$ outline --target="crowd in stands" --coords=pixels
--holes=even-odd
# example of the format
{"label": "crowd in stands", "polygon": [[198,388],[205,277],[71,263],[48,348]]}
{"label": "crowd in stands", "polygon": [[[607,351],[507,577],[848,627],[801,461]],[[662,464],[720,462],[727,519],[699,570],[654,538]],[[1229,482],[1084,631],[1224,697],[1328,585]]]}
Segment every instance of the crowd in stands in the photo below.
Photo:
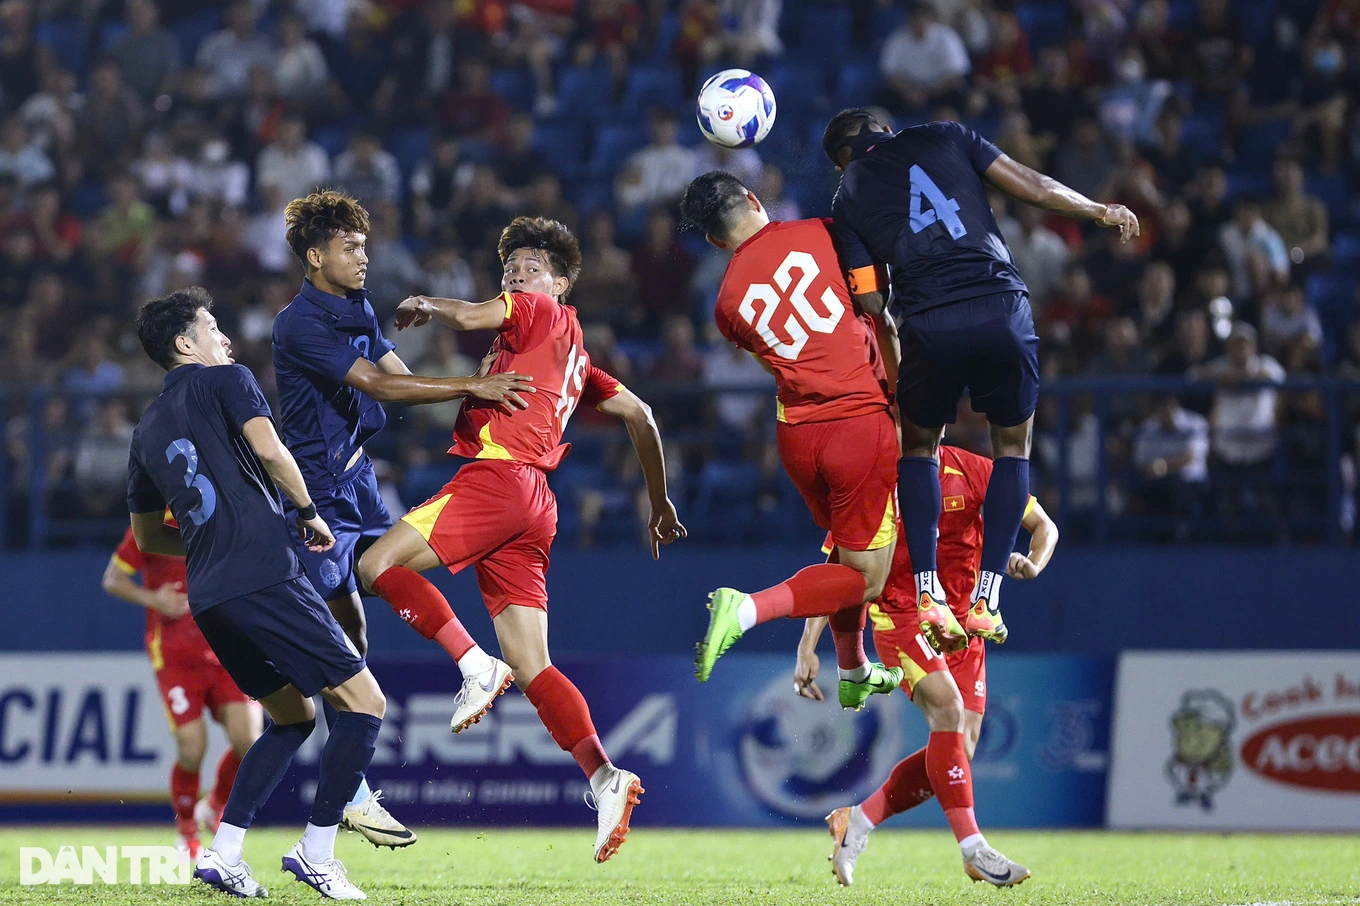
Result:
{"label": "crowd in stands", "polygon": [[[710,313],[726,257],[677,225],[676,202],[691,177],[714,167],[736,172],[778,219],[828,215],[837,175],[818,147],[826,116],[843,106],[875,104],[900,128],[934,119],[960,119],[1018,159],[1097,199],[1128,203],[1144,224],[1134,244],[995,196],[994,211],[1032,293],[1045,380],[1155,375],[1209,382],[1192,391],[1113,395],[1059,392],[1042,399],[1034,448],[1044,493],[1082,530],[1082,513],[1121,518],[1136,537],[1318,538],[1327,534],[1326,469],[1341,469],[1349,533],[1355,492],[1347,471],[1360,396],[1269,386],[1316,375],[1360,379],[1356,283],[1360,262],[1360,0],[284,0],[1,0],[0,5],[0,316],[11,543],[23,543],[33,504],[55,512],[120,520],[128,437],[159,375],[135,343],[131,320],[142,301],[187,283],[207,286],[238,356],[271,388],[271,320],[296,292],[302,271],[284,244],[282,206],[316,186],[343,187],[371,210],[369,289],[382,319],[410,292],[481,300],[497,293],[496,234],[517,213],[545,214],[572,226],[586,251],[583,275],[572,293],[595,361],[657,401],[683,513],[719,540],[784,537],[809,527],[772,449],[771,381],[750,358],[717,341]],[[572,431],[577,450],[553,479],[563,500],[563,533],[580,541],[633,539],[640,475],[608,419],[581,412]],[[694,89],[710,71],[735,64],[760,71],[780,100],[776,125],[763,145],[733,152],[702,141],[692,116]],[[395,511],[417,503],[449,474],[443,452],[457,405],[401,410],[375,444]],[[472,372],[489,338],[423,329],[396,335],[400,354],[417,373]],[[963,404],[951,441],[985,450],[986,430]],[[37,386],[57,394],[36,404],[24,392]]]}

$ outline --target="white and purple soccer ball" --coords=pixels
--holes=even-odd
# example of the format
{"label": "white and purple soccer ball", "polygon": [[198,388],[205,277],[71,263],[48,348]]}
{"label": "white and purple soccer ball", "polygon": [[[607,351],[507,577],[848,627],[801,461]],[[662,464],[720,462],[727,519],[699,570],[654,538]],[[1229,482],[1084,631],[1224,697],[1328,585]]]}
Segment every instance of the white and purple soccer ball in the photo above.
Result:
{"label": "white and purple soccer ball", "polygon": [[774,94],[766,82],[759,76],[743,69],[728,69],[715,74],[704,83],[699,92],[697,107],[697,120],[702,132],[708,140],[723,146],[735,148],[751,146],[763,140],[768,134],[775,121],[776,105]]}

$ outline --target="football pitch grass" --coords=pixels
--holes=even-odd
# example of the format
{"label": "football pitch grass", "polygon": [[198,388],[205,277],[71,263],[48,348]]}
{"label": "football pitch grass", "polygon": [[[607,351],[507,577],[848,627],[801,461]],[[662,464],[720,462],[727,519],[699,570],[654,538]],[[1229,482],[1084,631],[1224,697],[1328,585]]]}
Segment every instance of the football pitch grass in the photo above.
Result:
{"label": "football pitch grass", "polygon": [[[1034,876],[1017,889],[998,890],[965,879],[956,847],[946,831],[878,831],[860,861],[854,888],[839,889],[828,868],[829,835],[814,830],[686,831],[639,827],[613,861],[600,867],[591,860],[593,833],[579,830],[420,829],[420,841],[408,850],[376,850],[353,834],[341,834],[336,851],[371,902],[382,904],[466,904],[478,906],[532,906],[554,904],[731,904],[891,904],[895,906],[970,904],[1220,906],[1224,904],[1360,904],[1360,837],[1336,835],[1253,835],[1004,831],[989,835],[990,842],[1033,869]],[[189,886],[18,886],[18,847],[39,845],[55,853],[61,845],[163,845],[170,833],[151,827],[95,827],[11,827],[0,830],[0,904],[85,903],[111,904],[235,902],[195,882]],[[250,833],[244,855],[275,903],[318,903],[320,895],[279,872],[279,858],[298,837],[298,830],[260,829]]]}

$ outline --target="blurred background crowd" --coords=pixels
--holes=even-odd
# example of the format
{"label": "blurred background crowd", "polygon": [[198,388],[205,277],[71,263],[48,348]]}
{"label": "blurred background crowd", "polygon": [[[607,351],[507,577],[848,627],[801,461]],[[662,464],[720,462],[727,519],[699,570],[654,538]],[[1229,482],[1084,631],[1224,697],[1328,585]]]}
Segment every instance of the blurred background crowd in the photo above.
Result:
{"label": "blurred background crowd", "polygon": [[[585,248],[584,274],[572,293],[593,359],[655,404],[667,443],[676,498],[695,539],[726,542],[818,537],[776,459],[771,381],[750,358],[717,340],[710,311],[727,258],[677,226],[676,202],[691,177],[714,167],[738,173],[779,220],[827,215],[837,178],[818,147],[826,116],[843,106],[877,104],[898,128],[934,119],[960,119],[1018,159],[1097,199],[1126,202],[1144,223],[1135,244],[995,198],[994,211],[1032,293],[1047,387],[1036,425],[1036,486],[1070,537],[1100,540],[1339,542],[1353,533],[1360,341],[1355,280],[1360,270],[1360,0],[307,0],[2,0],[0,10],[0,395],[5,420],[4,529],[9,545],[105,541],[125,525],[126,451],[134,422],[161,379],[136,343],[131,320],[142,301],[185,283],[207,286],[238,357],[271,390],[270,325],[297,290],[302,271],[284,244],[282,205],[316,186],[343,187],[371,211],[368,288],[384,322],[409,292],[482,300],[498,292],[495,236],[514,214],[547,214],[573,227]],[[640,481],[626,438],[594,412],[580,411],[568,436],[576,449],[552,480],[562,504],[562,544],[634,540]],[[445,451],[457,405],[399,409],[371,448],[395,513],[420,502],[449,477]],[[758,70],[777,93],[778,121],[764,144],[735,152],[703,142],[693,118],[693,95],[705,75],[730,64]],[[400,355],[420,374],[470,374],[490,338],[429,329],[396,335]],[[948,440],[985,453],[986,428],[963,404]]]}

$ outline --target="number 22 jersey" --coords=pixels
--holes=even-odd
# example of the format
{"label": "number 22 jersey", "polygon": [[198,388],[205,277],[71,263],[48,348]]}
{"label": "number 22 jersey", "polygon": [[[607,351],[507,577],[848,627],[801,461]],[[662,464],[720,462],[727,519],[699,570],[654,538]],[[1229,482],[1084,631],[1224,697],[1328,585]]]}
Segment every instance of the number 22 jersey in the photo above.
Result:
{"label": "number 22 jersey", "polygon": [[455,423],[450,455],[474,459],[514,461],[550,471],[556,468],[571,446],[559,444],[571,414],[581,402],[592,407],[618,394],[622,384],[592,364],[584,347],[582,329],[574,309],[542,293],[504,293],[500,297],[506,302],[506,314],[490,351],[497,355],[489,373],[517,373],[532,376],[535,393],[521,393],[529,408],[510,412],[500,405],[469,398],[465,402]]}
{"label": "number 22 jersey", "polygon": [[789,424],[845,419],[885,410],[890,406],[886,381],[878,362],[877,343],[867,323],[856,315],[835,246],[824,220],[813,219],[770,223],[739,246],[727,266],[717,299],[714,321],[725,338],[756,355],[774,371],[778,390],[777,420]]}

